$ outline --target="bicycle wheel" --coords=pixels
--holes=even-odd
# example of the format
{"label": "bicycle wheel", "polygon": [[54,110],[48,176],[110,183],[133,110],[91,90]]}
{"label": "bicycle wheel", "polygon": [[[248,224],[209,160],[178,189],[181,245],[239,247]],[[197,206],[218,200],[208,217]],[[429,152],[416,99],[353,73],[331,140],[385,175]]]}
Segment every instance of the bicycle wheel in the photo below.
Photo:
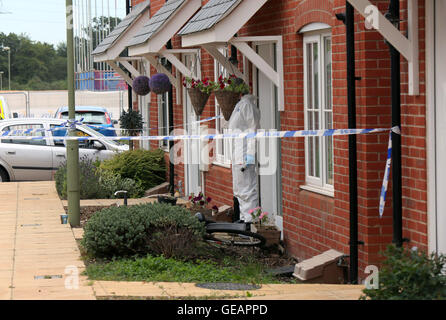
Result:
{"label": "bicycle wheel", "polygon": [[206,241],[225,245],[240,246],[245,246],[249,247],[256,246],[263,247],[266,241],[264,237],[259,234],[247,231],[237,230],[239,231],[231,230],[227,230],[223,229],[221,230],[216,230],[208,231],[205,237]]}

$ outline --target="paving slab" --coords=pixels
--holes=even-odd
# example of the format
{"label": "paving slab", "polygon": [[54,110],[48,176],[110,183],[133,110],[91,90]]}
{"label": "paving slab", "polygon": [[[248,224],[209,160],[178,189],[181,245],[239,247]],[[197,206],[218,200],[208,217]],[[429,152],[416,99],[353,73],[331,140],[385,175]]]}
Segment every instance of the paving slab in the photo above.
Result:
{"label": "paving slab", "polygon": [[0,183],[0,194],[7,195],[8,201],[2,201],[0,211],[0,299],[39,300],[57,300],[61,299],[78,300],[88,300],[95,299],[94,293],[86,278],[80,274],[85,270],[76,241],[69,225],[61,225],[59,216],[65,212],[62,203],[58,197],[54,181],[42,182]]}
{"label": "paving slab", "polygon": [[334,285],[312,284],[263,284],[260,289],[254,290],[214,290],[197,287],[195,283],[151,282],[134,282],[112,281],[95,281],[93,287],[96,297],[101,298],[124,297],[148,297],[157,299],[166,298],[209,298],[232,299],[256,299],[279,300],[357,300],[361,295],[364,287],[360,285]]}

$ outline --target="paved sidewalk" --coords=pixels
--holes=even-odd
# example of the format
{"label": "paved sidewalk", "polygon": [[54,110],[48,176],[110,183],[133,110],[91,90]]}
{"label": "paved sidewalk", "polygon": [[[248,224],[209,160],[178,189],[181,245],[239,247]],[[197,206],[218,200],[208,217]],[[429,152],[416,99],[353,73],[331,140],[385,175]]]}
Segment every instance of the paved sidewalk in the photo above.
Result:
{"label": "paved sidewalk", "polygon": [[[82,300],[87,299],[95,299],[92,287],[87,285],[85,277],[79,276],[79,281],[69,281],[75,278],[76,272],[81,273],[85,267],[81,260],[79,251],[71,229],[68,225],[62,225],[60,221],[60,214],[64,213],[63,206],[57,195],[54,182],[23,182],[21,183],[0,183],[0,299],[16,300],[47,299],[53,300],[66,299]],[[72,287],[79,283],[79,289]],[[66,281],[68,285],[71,289],[66,288]]]}
{"label": "paved sidewalk", "polygon": [[[273,284],[263,285],[260,289],[244,291],[214,290],[199,288],[192,283],[90,281],[80,274],[85,268],[75,239],[82,239],[82,229],[75,228],[71,229],[69,225],[60,223],[60,214],[64,213],[63,203],[58,197],[54,182],[40,182],[0,183],[0,300],[59,300],[63,299],[76,300],[111,299],[119,297],[128,297],[156,299],[204,298],[211,299],[262,299],[279,300],[283,299],[294,300],[355,300],[361,297],[363,286],[310,284]],[[93,200],[82,204],[88,206],[100,206],[114,204],[117,200]],[[72,272],[79,272],[79,287],[71,289],[66,286],[77,283],[68,281],[76,275]],[[152,200],[145,199],[128,203],[134,204]]]}
{"label": "paved sidewalk", "polygon": [[95,294],[98,299],[109,299],[125,297],[159,299],[181,299],[179,298],[192,299],[202,298],[211,299],[233,299],[286,300],[358,300],[362,293],[363,285],[339,285],[317,284],[263,284],[260,289],[254,290],[214,290],[196,287],[195,283],[155,282],[141,282],[95,281],[93,287]]}

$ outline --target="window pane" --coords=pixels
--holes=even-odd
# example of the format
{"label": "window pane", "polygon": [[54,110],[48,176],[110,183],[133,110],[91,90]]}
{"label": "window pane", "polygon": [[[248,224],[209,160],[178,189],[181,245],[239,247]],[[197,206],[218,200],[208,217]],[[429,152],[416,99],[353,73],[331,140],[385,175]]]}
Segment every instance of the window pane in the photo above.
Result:
{"label": "window pane", "polygon": [[312,84],[313,72],[312,48],[312,44],[307,44],[307,83],[306,81],[307,87],[307,107],[308,109],[312,109],[313,103],[313,88]]}
{"label": "window pane", "polygon": [[321,157],[320,148],[320,137],[315,137],[312,139],[315,139],[315,154],[314,159],[315,157],[315,173],[314,175],[319,178],[320,178],[320,155]]}
{"label": "window pane", "polygon": [[[165,136],[169,135],[169,131],[168,106],[169,105],[168,100],[168,93],[164,93],[166,94],[159,95],[158,103],[159,107],[159,134],[163,136]],[[161,141],[161,146],[163,147],[167,147],[168,145],[168,141]]]}
{"label": "window pane", "polygon": [[325,39],[325,52],[324,56],[325,66],[324,70],[325,70],[325,109],[332,109],[332,55],[331,42],[331,38],[327,37]]}
{"label": "window pane", "polygon": [[308,157],[309,157],[308,161],[309,169],[308,173],[310,176],[314,176],[314,139],[313,137],[309,137],[308,140]]}
{"label": "window pane", "polygon": [[313,76],[314,84],[313,82],[314,88],[314,108],[317,109],[319,108],[319,48],[318,43],[314,43],[313,46],[313,72]]}
{"label": "window pane", "polygon": [[[330,185],[333,185],[333,137],[325,137],[325,148],[326,160],[325,169],[326,179],[326,183]],[[330,129],[332,129],[333,126],[332,121],[332,113],[330,112],[326,112],[325,115],[325,128]]]}
{"label": "window pane", "polygon": [[[26,124],[22,125],[15,125],[3,128],[3,132],[8,131],[21,130],[16,133],[13,132],[9,135],[21,136],[25,137],[26,136],[36,136],[45,137],[45,132],[40,130],[37,132],[31,132],[27,133],[23,130],[36,129],[43,129],[43,125],[39,124]],[[2,139],[2,143],[20,144],[35,145],[46,145],[46,140],[38,140],[16,139]]]}

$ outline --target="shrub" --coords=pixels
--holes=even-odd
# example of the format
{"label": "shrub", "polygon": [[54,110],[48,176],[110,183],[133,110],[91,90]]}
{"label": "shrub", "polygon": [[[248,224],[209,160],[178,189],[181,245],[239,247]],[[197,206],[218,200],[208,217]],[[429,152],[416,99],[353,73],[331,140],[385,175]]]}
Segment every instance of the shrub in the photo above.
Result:
{"label": "shrub", "polygon": [[128,207],[112,207],[104,209],[94,214],[86,224],[84,230],[84,236],[82,244],[88,253],[96,257],[108,258],[115,257],[121,257],[151,253],[152,254],[161,254],[167,257],[174,256],[181,256],[193,249],[196,243],[204,235],[204,225],[200,222],[185,209],[181,207],[155,203]]}
{"label": "shrub", "polygon": [[402,248],[398,248],[392,245],[388,247],[384,253],[385,259],[379,273],[379,289],[363,289],[364,295],[360,299],[387,300],[423,300],[446,299],[446,276],[442,272],[446,262],[446,256],[442,255],[437,255],[433,253],[429,256],[426,253]]}
{"label": "shrub", "polygon": [[128,192],[127,195],[130,198],[139,198],[143,196],[145,191],[141,184],[141,183],[129,178],[122,178],[119,174],[104,170],[99,168],[98,171],[100,178],[100,186],[101,190],[105,196],[105,198],[115,198],[114,193],[119,190],[125,190]]}
{"label": "shrub", "polygon": [[147,190],[156,186],[166,181],[166,166],[164,158],[164,152],[159,149],[157,150],[136,150],[123,152],[118,154],[111,159],[102,162],[100,166],[101,169],[118,174],[123,178],[130,178],[140,183],[144,190]]}
{"label": "shrub", "polygon": [[[79,162],[80,196],[81,199],[97,199],[104,198],[104,194],[101,188],[100,183],[100,177],[97,171],[97,168],[92,160],[85,156],[81,157]],[[66,160],[59,168],[55,174],[56,188],[59,195],[62,199],[67,199],[67,165]]]}
{"label": "shrub", "polygon": [[[141,185],[141,183],[129,178],[122,178],[119,174],[99,169],[100,162],[91,160],[86,156],[81,157],[79,162],[80,178],[80,199],[102,199],[115,198],[114,193],[119,190],[128,190],[128,197],[141,197],[144,193],[145,189]],[[56,188],[61,199],[67,199],[67,165],[65,161],[55,174]]]}

